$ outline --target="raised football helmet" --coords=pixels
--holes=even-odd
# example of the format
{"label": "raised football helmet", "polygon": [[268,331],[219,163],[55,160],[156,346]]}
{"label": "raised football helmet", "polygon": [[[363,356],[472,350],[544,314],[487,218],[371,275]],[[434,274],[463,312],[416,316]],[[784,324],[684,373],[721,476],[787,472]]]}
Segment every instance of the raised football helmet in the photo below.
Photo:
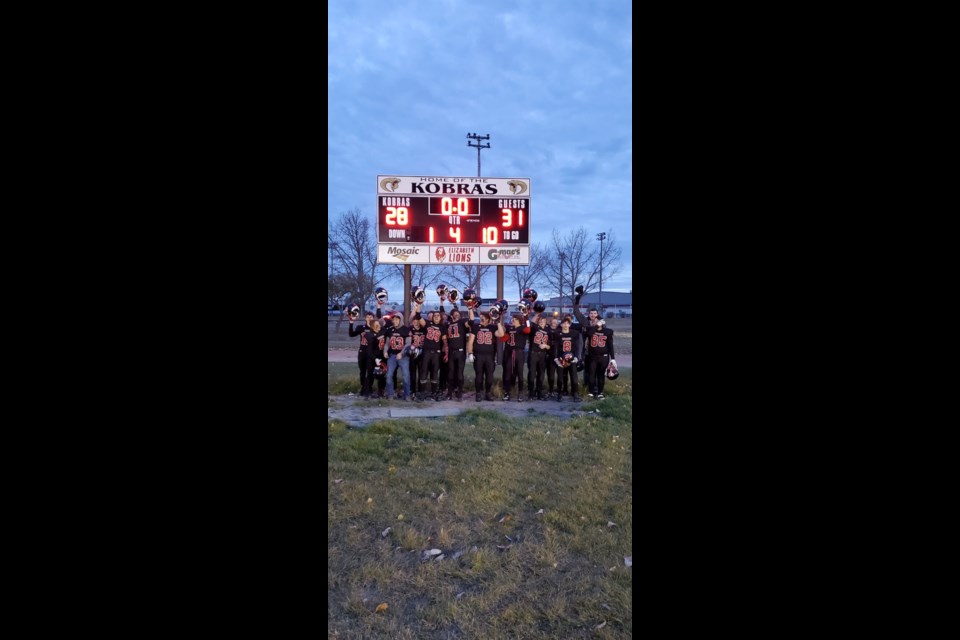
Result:
{"label": "raised football helmet", "polygon": [[523,299],[528,300],[532,303],[536,301],[538,297],[538,293],[532,288],[528,288],[523,291],[522,295]]}
{"label": "raised football helmet", "polygon": [[436,287],[436,291],[441,300],[446,294],[448,289],[446,284],[441,283]]}
{"label": "raised football helmet", "polygon": [[500,307],[501,315],[507,312],[509,308],[509,303],[504,299],[499,299],[496,304]]}
{"label": "raised football helmet", "polygon": [[534,303],[533,308],[535,312],[539,313],[543,313],[545,310],[545,306],[544,302],[540,301],[538,301]]}
{"label": "raised football helmet", "polygon": [[456,303],[460,296],[459,290],[453,287],[452,287],[447,290],[447,295],[451,303]]}
{"label": "raised football helmet", "polygon": [[606,377],[610,380],[614,380],[618,378],[619,374],[617,365],[612,361],[608,365],[605,372]]}
{"label": "raised football helmet", "polygon": [[471,309],[475,307],[477,301],[476,298],[476,291],[472,288],[466,288],[463,293],[462,298],[467,307]]}
{"label": "raised football helmet", "polygon": [[411,290],[411,298],[417,303],[422,303],[425,298],[425,293],[422,287],[418,286],[414,286]]}
{"label": "raised football helmet", "polygon": [[377,287],[375,291],[375,296],[378,301],[382,303],[386,302],[388,298],[388,294],[387,290],[383,287]]}
{"label": "raised football helmet", "polygon": [[527,299],[523,299],[518,302],[517,307],[520,313],[525,315],[529,312],[530,308],[530,304]]}
{"label": "raised football helmet", "polygon": [[351,320],[355,320],[359,318],[361,310],[357,304],[351,304],[346,311],[348,315]]}
{"label": "raised football helmet", "polygon": [[489,313],[492,319],[495,323],[499,318],[501,314],[500,310],[499,305],[495,303],[489,309]]}

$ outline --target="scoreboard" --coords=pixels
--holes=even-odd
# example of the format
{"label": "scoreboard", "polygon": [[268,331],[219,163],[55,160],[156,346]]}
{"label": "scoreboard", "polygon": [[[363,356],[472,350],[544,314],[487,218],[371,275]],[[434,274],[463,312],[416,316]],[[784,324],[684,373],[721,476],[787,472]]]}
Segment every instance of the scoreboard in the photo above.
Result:
{"label": "scoreboard", "polygon": [[493,178],[379,175],[377,179],[377,220],[378,262],[394,264],[475,264],[520,265],[529,264],[529,252],[531,215],[529,178]]}

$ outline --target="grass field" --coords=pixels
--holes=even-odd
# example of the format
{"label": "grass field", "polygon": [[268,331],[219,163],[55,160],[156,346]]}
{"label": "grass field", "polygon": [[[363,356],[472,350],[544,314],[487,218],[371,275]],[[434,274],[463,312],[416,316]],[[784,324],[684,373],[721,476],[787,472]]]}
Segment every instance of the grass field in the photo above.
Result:
{"label": "grass field", "polygon": [[[625,557],[632,557],[632,376],[623,375],[608,387],[607,400],[590,403],[598,412],[571,418],[509,418],[497,412],[495,402],[448,418],[392,419],[354,430],[339,420],[328,420],[328,637],[341,638],[622,638],[632,635],[631,597],[633,568],[625,565]],[[329,394],[343,393],[356,380],[355,364],[348,372],[328,374]]]}

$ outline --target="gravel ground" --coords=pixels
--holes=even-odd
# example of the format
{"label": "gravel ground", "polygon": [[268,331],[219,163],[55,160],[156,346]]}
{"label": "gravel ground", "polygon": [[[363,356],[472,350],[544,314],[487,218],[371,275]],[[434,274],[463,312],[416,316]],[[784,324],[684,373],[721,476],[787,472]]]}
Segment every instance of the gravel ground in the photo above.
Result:
{"label": "gravel ground", "polygon": [[546,415],[569,418],[593,412],[595,405],[603,401],[585,399],[581,402],[574,402],[567,396],[561,401],[541,401],[537,400],[520,402],[499,400],[476,402],[474,393],[470,392],[460,401],[455,400],[439,402],[432,401],[416,402],[392,401],[391,402],[366,400],[353,395],[343,396],[333,396],[329,398],[328,418],[341,420],[354,427],[366,426],[373,422],[390,418],[415,417],[419,414],[455,415],[467,410],[476,408],[494,410],[513,418],[529,417],[532,421],[541,415]]}

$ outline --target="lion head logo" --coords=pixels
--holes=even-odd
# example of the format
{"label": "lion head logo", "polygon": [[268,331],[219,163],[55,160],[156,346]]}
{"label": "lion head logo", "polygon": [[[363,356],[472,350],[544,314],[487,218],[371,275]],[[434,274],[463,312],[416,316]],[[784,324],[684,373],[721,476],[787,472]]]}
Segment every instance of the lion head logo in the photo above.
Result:
{"label": "lion head logo", "polygon": [[435,255],[438,261],[441,262],[444,260],[446,253],[443,247],[438,247],[435,252]]}
{"label": "lion head logo", "polygon": [[527,190],[527,186],[525,182],[517,180],[511,180],[507,183],[511,192],[515,195],[521,195]]}
{"label": "lion head logo", "polygon": [[395,192],[400,185],[400,179],[393,177],[386,177],[380,181],[380,185],[383,190],[390,192]]}

